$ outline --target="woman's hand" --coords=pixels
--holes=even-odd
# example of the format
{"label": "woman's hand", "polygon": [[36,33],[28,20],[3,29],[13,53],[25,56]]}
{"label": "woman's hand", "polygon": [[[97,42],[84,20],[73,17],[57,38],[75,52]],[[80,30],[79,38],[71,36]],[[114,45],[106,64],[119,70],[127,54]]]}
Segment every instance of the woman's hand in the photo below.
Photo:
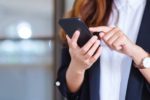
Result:
{"label": "woman's hand", "polygon": [[103,31],[102,32],[101,34],[100,32],[100,37],[106,44],[108,46],[112,49],[127,55],[131,57],[134,60],[135,64],[139,65],[140,64],[142,59],[147,56],[147,54],[142,48],[138,46],[129,39],[120,29],[116,27],[112,28],[113,27],[107,27],[104,26],[100,27],[90,28],[90,31],[95,32]]}
{"label": "woman's hand", "polygon": [[131,41],[130,41],[126,35],[118,28],[106,27],[103,26],[103,27],[90,28],[91,31],[93,32],[98,31],[96,32],[101,31],[102,31],[99,35],[100,37],[107,45],[108,46],[112,49],[115,50],[119,52],[121,52],[129,56],[132,56],[132,51],[134,51],[133,49],[135,48],[135,44]]}
{"label": "woman's hand", "polygon": [[100,41],[99,41],[97,36],[93,36],[84,46],[80,48],[77,43],[78,37],[79,39],[80,32],[78,31],[76,31],[73,36],[74,37],[70,38],[67,36],[66,36],[69,47],[69,51],[71,56],[71,61],[70,65],[74,68],[73,69],[80,72],[85,71],[85,70],[90,68],[93,63],[97,60],[101,53],[101,49],[102,49],[100,46]]}
{"label": "woman's hand", "polygon": [[[73,36],[74,37],[70,38],[67,36],[66,36],[69,47],[69,51],[71,56],[71,61],[66,73],[66,79],[69,90],[74,93],[75,92],[77,92],[80,88],[81,84],[82,85],[84,78],[85,71],[91,67],[94,62],[98,59],[101,53],[100,41],[99,41],[97,36],[93,36],[84,46],[80,48],[77,43],[78,37],[79,39],[80,32],[78,31],[76,31]],[[76,81],[73,80],[76,79]]]}

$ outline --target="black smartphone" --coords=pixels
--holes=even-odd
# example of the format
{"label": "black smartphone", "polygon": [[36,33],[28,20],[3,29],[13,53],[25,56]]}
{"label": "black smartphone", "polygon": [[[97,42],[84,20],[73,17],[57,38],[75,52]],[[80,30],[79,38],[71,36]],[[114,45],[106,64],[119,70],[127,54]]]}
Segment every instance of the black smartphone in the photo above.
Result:
{"label": "black smartphone", "polygon": [[79,18],[64,18],[59,20],[59,24],[68,35],[69,37],[73,37],[72,36],[76,30],[79,30],[80,31],[80,35],[77,43],[79,43],[77,44],[81,47],[91,38],[93,34],[92,35],[85,23]]}

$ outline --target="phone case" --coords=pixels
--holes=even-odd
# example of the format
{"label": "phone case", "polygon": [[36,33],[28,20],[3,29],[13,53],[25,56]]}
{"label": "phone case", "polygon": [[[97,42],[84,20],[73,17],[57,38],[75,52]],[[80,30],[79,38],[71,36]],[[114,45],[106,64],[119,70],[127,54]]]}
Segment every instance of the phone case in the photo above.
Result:
{"label": "phone case", "polygon": [[92,35],[88,28],[83,21],[82,21],[78,18],[64,18],[59,20],[59,25],[63,28],[66,33],[71,38],[73,34],[74,34],[76,30],[79,30],[80,31],[80,35],[78,40],[78,44],[81,48],[92,36]]}

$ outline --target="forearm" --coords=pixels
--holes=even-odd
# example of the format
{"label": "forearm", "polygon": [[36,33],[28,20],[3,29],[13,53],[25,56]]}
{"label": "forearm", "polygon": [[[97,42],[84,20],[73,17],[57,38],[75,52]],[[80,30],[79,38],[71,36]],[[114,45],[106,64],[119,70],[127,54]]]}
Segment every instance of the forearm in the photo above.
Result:
{"label": "forearm", "polygon": [[134,62],[136,67],[139,68],[140,71],[147,81],[150,83],[150,69],[147,68],[147,69],[143,67],[142,62],[143,58],[150,56],[149,55],[149,53],[148,53],[140,47],[138,47],[138,51],[137,49],[134,57],[133,56],[133,60]]}
{"label": "forearm", "polygon": [[133,60],[137,68],[143,68],[142,64],[141,66],[142,62],[143,58],[144,58],[148,56],[148,53],[147,52],[143,50],[144,49],[140,47],[136,45],[135,45],[132,50],[131,55],[132,53],[131,57]]}
{"label": "forearm", "polygon": [[80,88],[82,84],[84,79],[84,75],[85,71],[81,71],[74,68],[76,68],[75,64],[73,64],[71,63],[66,73],[66,77],[67,85],[70,91],[73,93],[77,92]]}
{"label": "forearm", "polygon": [[150,85],[150,69],[139,69],[142,74],[145,78]]}

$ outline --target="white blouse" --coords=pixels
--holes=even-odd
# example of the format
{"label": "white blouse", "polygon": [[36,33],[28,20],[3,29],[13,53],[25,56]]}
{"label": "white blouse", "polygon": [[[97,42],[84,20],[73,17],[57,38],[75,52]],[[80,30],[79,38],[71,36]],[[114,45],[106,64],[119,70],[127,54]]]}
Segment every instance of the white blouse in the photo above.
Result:
{"label": "white blouse", "polygon": [[[127,86],[132,59],[129,57],[125,55],[110,49],[110,48],[106,46],[104,42],[103,43],[103,49],[100,61],[100,68],[101,72],[100,73],[100,100],[125,100]],[[108,24],[108,26],[116,26],[120,28],[133,42],[136,42],[137,37],[142,19],[144,10],[146,4],[146,0],[114,0],[113,8],[112,11]]]}

